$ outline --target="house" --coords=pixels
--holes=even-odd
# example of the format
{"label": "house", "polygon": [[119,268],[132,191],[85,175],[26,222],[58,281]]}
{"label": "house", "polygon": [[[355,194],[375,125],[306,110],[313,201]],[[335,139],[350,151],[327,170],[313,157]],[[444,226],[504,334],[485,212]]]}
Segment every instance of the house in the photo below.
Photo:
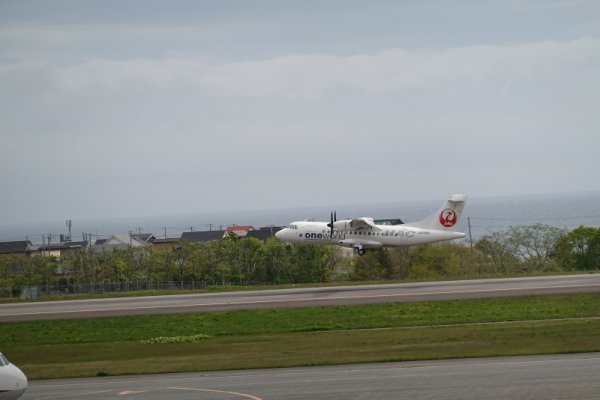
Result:
{"label": "house", "polygon": [[97,250],[103,251],[117,249],[123,249],[131,247],[138,247],[142,246],[146,244],[146,242],[139,240],[132,235],[124,234],[116,234],[103,241],[97,240],[94,247]]}
{"label": "house", "polygon": [[24,254],[29,255],[34,247],[30,241],[26,240],[27,241],[18,241],[0,242],[0,255],[9,254]]}
{"label": "house", "polygon": [[282,227],[272,226],[270,227],[263,227],[259,228],[261,229],[248,231],[247,235],[244,237],[249,238],[255,238],[264,241],[272,237],[274,237],[275,233],[282,229]]}
{"label": "house", "polygon": [[248,233],[249,231],[253,231],[255,227],[249,226],[251,225],[241,226],[234,225],[226,228],[225,232],[228,234],[234,234],[238,237],[240,238],[245,237]]}
{"label": "house", "polygon": [[88,241],[79,241],[75,242],[66,242],[55,244],[36,245],[37,254],[44,256],[52,256],[58,258],[69,252],[80,249],[88,247]]}
{"label": "house", "polygon": [[187,232],[183,232],[181,236],[181,240],[192,242],[205,242],[219,240],[225,237],[227,232],[223,230],[218,230],[214,231],[201,231]]}
{"label": "house", "polygon": [[153,242],[158,239],[152,234],[140,233],[136,234],[133,234],[130,236],[139,242],[146,243],[153,243]]}
{"label": "house", "polygon": [[153,246],[156,247],[172,247],[176,245],[180,242],[181,238],[167,238],[159,239],[157,238],[152,241]]}
{"label": "house", "polygon": [[94,246],[100,246],[104,244],[108,239],[98,239],[94,242]]}

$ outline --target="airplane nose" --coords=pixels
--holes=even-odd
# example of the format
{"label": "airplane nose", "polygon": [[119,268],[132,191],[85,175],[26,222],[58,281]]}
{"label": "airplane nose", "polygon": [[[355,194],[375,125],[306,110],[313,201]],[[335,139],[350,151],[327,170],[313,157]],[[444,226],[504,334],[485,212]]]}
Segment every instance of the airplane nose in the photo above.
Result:
{"label": "airplane nose", "polygon": [[281,229],[283,230],[280,230],[275,233],[275,237],[280,240],[282,240],[283,236],[283,231],[286,229]]}
{"label": "airplane nose", "polygon": [[28,386],[28,382],[27,378],[23,372],[17,367],[13,365],[14,369],[14,374],[17,388],[20,389],[25,390]]}
{"label": "airplane nose", "polygon": [[19,387],[24,390],[25,389],[28,387],[28,381],[26,376],[21,372],[21,375],[19,381]]}
{"label": "airplane nose", "polygon": [[28,386],[27,378],[23,372],[17,367],[13,364],[3,367],[5,375],[0,376],[0,380],[10,386],[10,390],[5,393],[0,394],[0,398],[10,400],[14,400],[18,399],[23,395],[26,390]]}

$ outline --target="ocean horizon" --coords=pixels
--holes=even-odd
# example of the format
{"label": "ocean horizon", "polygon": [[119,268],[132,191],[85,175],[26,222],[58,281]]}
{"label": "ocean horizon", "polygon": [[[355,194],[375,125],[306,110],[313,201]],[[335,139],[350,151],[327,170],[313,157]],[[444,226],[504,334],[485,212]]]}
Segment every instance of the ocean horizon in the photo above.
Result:
{"label": "ocean horizon", "polygon": [[[483,197],[474,196],[469,198],[457,227],[458,231],[468,233],[468,221],[470,221],[472,235],[475,240],[491,232],[504,230],[511,226],[541,223],[568,229],[584,226],[600,227],[600,192],[580,192],[576,193],[564,193]],[[106,238],[114,234],[139,233],[151,233],[160,238],[179,238],[184,231],[196,231],[217,230],[233,225],[251,225],[256,228],[267,226],[284,226],[293,221],[302,220],[329,220],[331,209],[325,206],[312,206],[264,210],[253,210],[222,212],[204,212],[176,215],[103,218],[72,220],[72,241],[82,240],[85,233],[92,234],[92,238]],[[350,217],[399,218],[405,222],[413,222],[422,219],[438,210],[444,199],[421,201],[400,201],[392,203],[379,203],[347,205],[336,207],[338,219]],[[61,234],[66,236],[69,232],[64,220],[46,222],[17,224],[0,224],[0,241],[29,240],[33,243],[42,243],[42,236],[46,243],[49,234],[52,238],[51,243],[59,243]]]}

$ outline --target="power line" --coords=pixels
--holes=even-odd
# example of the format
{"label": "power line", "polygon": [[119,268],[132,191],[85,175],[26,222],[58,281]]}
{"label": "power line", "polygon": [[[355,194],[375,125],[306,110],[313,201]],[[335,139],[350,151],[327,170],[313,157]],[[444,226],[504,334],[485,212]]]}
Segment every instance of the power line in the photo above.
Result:
{"label": "power line", "polygon": [[549,217],[541,216],[534,218],[505,218],[483,217],[468,217],[472,220],[479,220],[502,221],[527,221],[550,220],[572,220],[581,219],[600,218],[600,215],[592,215],[588,216],[584,216],[562,217]]}

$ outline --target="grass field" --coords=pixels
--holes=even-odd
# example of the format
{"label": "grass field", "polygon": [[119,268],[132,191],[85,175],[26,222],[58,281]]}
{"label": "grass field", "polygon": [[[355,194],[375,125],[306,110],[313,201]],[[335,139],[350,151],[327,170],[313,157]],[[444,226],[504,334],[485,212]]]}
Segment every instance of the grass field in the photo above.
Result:
{"label": "grass field", "polygon": [[[476,300],[271,310],[250,310],[216,313],[108,318],[77,320],[6,323],[0,325],[0,349],[32,379],[83,376],[296,366],[501,355],[600,351],[600,294],[565,295]],[[209,339],[196,343],[142,344],[141,341],[161,336],[174,337],[207,334]]]}

